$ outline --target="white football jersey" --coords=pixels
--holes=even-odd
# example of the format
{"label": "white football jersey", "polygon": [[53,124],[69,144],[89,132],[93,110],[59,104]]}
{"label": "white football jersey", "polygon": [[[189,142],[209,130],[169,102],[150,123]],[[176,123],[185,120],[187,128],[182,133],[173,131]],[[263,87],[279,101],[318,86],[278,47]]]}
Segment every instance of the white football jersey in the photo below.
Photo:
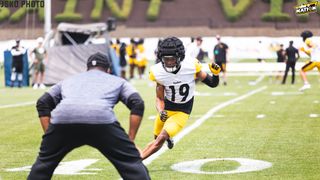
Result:
{"label": "white football jersey", "polygon": [[149,75],[150,80],[155,81],[165,87],[165,98],[170,101],[174,103],[182,104],[188,102],[194,95],[195,87],[195,83],[196,73],[201,72],[201,65],[197,59],[189,58],[186,57],[181,63],[181,67],[177,74],[166,72],[161,62],[151,67]]}
{"label": "white football jersey", "polygon": [[313,38],[309,38],[312,44],[312,47],[308,47],[305,43],[303,47],[302,46],[302,51],[307,52],[311,53],[310,54],[311,61],[316,62],[320,62],[320,40],[318,38],[312,37]]}

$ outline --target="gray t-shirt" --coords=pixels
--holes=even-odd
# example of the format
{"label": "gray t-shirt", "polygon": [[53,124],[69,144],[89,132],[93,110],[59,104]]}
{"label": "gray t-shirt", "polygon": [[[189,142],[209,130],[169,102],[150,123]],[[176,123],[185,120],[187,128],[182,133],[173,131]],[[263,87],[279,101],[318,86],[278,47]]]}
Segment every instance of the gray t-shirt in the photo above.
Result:
{"label": "gray t-shirt", "polygon": [[98,70],[91,70],[86,72],[76,75],[57,84],[51,88],[48,92],[53,98],[56,103],[58,103],[55,109],[51,113],[51,123],[56,124],[68,124],[72,123],[91,124],[108,124],[117,120],[114,113],[113,108],[118,102],[119,100],[126,104],[129,96],[137,92],[128,82],[123,79]]}

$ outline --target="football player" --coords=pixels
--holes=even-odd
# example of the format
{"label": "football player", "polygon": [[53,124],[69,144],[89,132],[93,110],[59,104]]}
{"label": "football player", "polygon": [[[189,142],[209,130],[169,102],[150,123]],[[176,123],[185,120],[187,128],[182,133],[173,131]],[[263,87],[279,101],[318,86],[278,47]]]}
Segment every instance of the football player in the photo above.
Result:
{"label": "football player", "polygon": [[138,66],[137,55],[137,42],[132,38],[130,39],[130,43],[126,48],[127,54],[129,58],[128,57],[129,69],[130,79],[133,79],[134,77],[134,71],[137,66]]}
{"label": "football player", "polygon": [[198,61],[199,60],[189,57],[185,57],[185,49],[181,40],[175,37],[168,37],[158,44],[157,58],[160,63],[153,65],[150,70],[149,78],[157,83],[156,88],[156,107],[158,114],[154,124],[154,130],[155,140],[148,144],[146,148],[141,153],[141,157],[145,159],[160,149],[166,140],[169,149],[173,148],[173,141],[170,139],[175,136],[185,125],[190,115],[193,106],[195,86],[195,79],[197,78],[210,87],[215,88],[219,83],[219,73],[221,70],[220,66],[214,63],[209,63],[209,68],[213,75],[211,75],[201,70],[202,66]]}
{"label": "football player", "polygon": [[304,43],[305,41],[305,46],[301,47],[300,50],[307,54],[309,57],[310,55],[310,60],[306,62],[306,64],[301,68],[300,73],[301,76],[304,82],[304,85],[298,90],[303,91],[312,87],[311,86],[308,81],[306,76],[306,72],[311,70],[317,67],[319,72],[320,70],[320,45],[315,43],[317,42],[311,37],[313,36],[312,32],[308,31],[305,31],[301,33],[301,38],[302,36]]}

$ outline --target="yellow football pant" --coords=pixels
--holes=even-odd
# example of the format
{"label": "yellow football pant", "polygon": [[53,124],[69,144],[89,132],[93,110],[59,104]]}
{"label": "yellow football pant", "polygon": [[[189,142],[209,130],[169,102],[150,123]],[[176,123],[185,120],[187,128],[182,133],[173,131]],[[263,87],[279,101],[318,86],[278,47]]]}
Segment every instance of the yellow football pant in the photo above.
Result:
{"label": "yellow football pant", "polygon": [[155,121],[154,126],[154,133],[157,137],[160,134],[163,129],[168,133],[171,138],[175,136],[176,134],[182,130],[186,123],[186,122],[189,118],[189,114],[179,111],[167,111],[168,117],[168,119],[164,122],[160,120],[160,115],[158,114]]}
{"label": "yellow football pant", "polygon": [[315,62],[309,61],[302,67],[302,71],[306,72],[311,70],[315,68],[316,66],[318,69],[319,72],[320,70],[320,62]]}

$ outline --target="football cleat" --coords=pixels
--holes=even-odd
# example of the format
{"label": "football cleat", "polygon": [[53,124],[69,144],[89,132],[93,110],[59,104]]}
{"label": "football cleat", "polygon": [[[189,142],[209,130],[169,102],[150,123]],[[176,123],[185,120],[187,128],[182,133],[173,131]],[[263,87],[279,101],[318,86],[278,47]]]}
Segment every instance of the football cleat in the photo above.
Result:
{"label": "football cleat", "polygon": [[172,139],[170,138],[168,138],[167,141],[167,145],[168,149],[172,149],[174,145],[174,143]]}
{"label": "football cleat", "polygon": [[309,84],[304,84],[299,90],[299,91],[303,91],[307,89],[310,89],[311,87],[311,85]]}

